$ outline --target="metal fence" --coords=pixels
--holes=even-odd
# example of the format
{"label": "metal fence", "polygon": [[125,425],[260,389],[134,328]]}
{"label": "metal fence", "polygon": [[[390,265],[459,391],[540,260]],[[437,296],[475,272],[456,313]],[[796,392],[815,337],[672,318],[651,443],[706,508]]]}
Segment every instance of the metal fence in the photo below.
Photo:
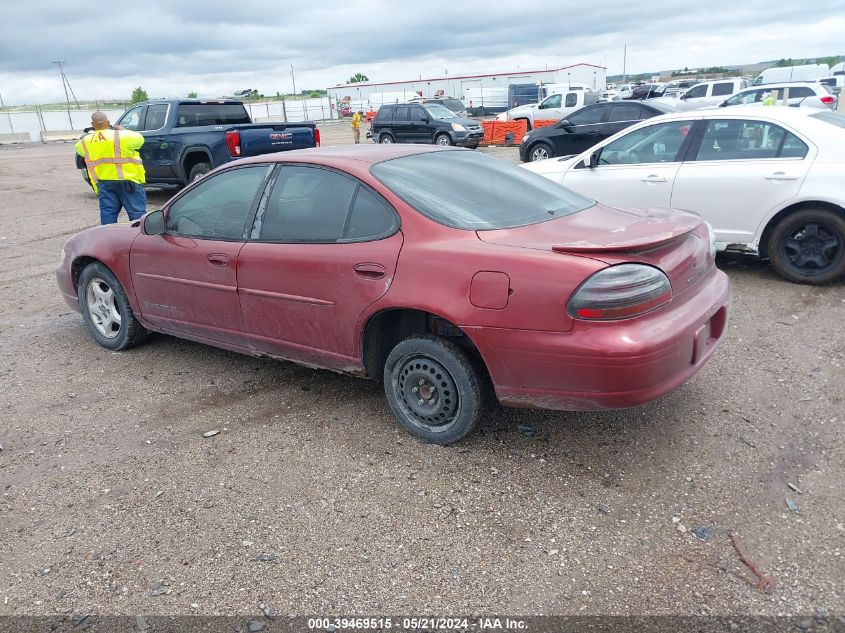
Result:
{"label": "metal fence", "polygon": [[[31,141],[42,141],[42,132],[54,132],[70,130],[80,130],[90,126],[90,119],[95,109],[71,109],[69,114],[67,110],[45,110],[38,106],[34,106],[33,110],[0,112],[0,134],[28,133]],[[339,118],[334,99],[324,98],[309,99],[245,103],[251,118],[255,121],[271,119],[281,121],[319,121]],[[104,109],[103,111],[113,123],[123,114],[124,110]]]}

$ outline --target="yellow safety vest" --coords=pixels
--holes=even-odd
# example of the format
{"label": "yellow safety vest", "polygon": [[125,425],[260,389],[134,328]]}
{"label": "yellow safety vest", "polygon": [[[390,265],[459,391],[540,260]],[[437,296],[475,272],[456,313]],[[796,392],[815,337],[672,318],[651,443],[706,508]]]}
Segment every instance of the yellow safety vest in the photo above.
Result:
{"label": "yellow safety vest", "polygon": [[353,115],[352,119],[352,123],[351,123],[353,128],[358,128],[362,117],[357,112]]}
{"label": "yellow safety vest", "polygon": [[97,183],[101,180],[126,180],[140,184],[145,183],[145,171],[138,150],[144,144],[144,137],[135,131],[106,129],[93,131],[76,143],[76,153],[84,157],[87,169],[94,191],[98,191]]}

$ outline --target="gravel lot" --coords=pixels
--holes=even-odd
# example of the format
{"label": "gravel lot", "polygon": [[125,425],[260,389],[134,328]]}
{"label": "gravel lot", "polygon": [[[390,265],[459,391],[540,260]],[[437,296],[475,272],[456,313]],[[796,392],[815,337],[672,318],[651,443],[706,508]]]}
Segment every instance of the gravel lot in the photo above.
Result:
{"label": "gravel lot", "polygon": [[[255,614],[263,601],[282,613],[307,614],[786,614],[845,613],[845,447],[842,430],[845,419],[845,283],[819,288],[786,284],[765,264],[733,258],[719,261],[734,283],[734,304],[729,336],[711,362],[689,383],[656,403],[628,411],[578,414],[498,409],[485,418],[481,429],[454,447],[425,446],[405,433],[393,419],[380,386],[363,380],[235,354],[164,336],[125,353],[111,353],[93,343],[79,315],[68,310],[58,294],[53,273],[64,240],[98,221],[97,202],[74,169],[71,143],[0,148],[0,407],[0,615],[53,614],[86,610],[101,614]],[[733,532],[746,556],[777,583],[767,594],[730,544]],[[324,127],[326,144],[352,139],[348,128]],[[516,162],[516,149],[491,149],[493,155]],[[150,193],[151,208],[162,205],[169,193]],[[696,527],[710,531],[706,542],[690,533]]]}

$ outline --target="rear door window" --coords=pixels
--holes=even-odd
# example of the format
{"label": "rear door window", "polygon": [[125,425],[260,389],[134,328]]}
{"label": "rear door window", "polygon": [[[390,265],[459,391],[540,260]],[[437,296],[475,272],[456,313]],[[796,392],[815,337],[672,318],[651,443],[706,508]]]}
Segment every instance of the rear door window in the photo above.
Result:
{"label": "rear door window", "polygon": [[578,100],[578,93],[569,93],[566,95],[565,106],[566,108],[572,107],[576,107]]}
{"label": "rear door window", "polygon": [[803,158],[808,152],[808,146],[796,136],[779,126],[767,122],[752,120],[709,120],[707,124],[695,161],[732,160],[746,160],[780,158]]}
{"label": "rear door window", "polygon": [[395,109],[393,119],[394,122],[406,122],[410,121],[410,117],[409,108],[400,106]]}
{"label": "rear door window", "polygon": [[635,121],[641,118],[646,118],[644,115],[644,111],[634,105],[624,104],[626,105],[613,105],[610,110],[608,122],[618,122]]}
{"label": "rear door window", "polygon": [[567,118],[572,125],[578,126],[581,125],[588,125],[601,123],[606,108],[599,106],[594,106],[580,110]]}
{"label": "rear door window", "polygon": [[734,91],[734,84],[730,82],[725,83],[717,83],[713,85],[712,96],[722,96],[731,95]]}
{"label": "rear door window", "polygon": [[198,103],[196,104],[179,104],[177,110],[177,127],[192,127],[212,125],[225,125],[250,124],[251,121],[243,104],[220,104]]}

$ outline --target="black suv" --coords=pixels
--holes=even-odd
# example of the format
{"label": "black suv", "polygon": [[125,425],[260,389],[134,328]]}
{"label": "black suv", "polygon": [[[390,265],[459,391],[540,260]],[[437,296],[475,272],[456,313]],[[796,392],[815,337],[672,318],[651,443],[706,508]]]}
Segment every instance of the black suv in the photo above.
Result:
{"label": "black suv", "polygon": [[372,123],[371,130],[368,134],[376,143],[432,143],[440,145],[458,145],[475,149],[483,138],[483,131],[479,122],[471,119],[460,118],[447,108],[438,103],[412,104],[382,105]]}

